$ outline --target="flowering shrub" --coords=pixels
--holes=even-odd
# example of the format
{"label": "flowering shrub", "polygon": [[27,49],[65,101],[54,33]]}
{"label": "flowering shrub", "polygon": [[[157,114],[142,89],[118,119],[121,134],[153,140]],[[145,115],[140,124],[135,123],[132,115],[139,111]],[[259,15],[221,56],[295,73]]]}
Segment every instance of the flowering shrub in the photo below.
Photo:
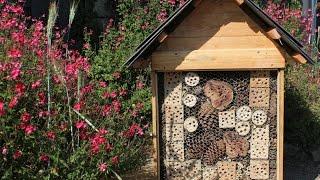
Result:
{"label": "flowering shrub", "polygon": [[[97,74],[97,67],[102,64],[91,65],[90,59],[75,50],[70,50],[67,43],[63,43],[64,32],[49,26],[55,23],[49,22],[45,29],[43,22],[25,17],[21,3],[15,4],[0,0],[0,115],[0,175],[5,179],[20,178],[24,179],[43,178],[93,179],[120,174],[139,165],[149,142],[147,137],[150,119],[150,110],[148,81],[136,76],[139,72],[128,72],[119,68],[119,63],[115,63],[119,58],[101,50],[97,55],[87,42],[84,47],[85,54],[95,59],[105,56],[107,65],[102,66],[103,74]],[[121,39],[127,36],[117,36]]]}

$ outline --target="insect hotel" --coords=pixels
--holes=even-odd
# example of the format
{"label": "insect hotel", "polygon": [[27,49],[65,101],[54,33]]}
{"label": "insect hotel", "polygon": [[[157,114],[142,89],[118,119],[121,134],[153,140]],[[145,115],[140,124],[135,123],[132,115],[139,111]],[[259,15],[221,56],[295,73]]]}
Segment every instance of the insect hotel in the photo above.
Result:
{"label": "insect hotel", "polygon": [[151,62],[152,76],[152,85],[154,156],[158,179],[202,180],[264,179],[283,179],[283,148],[284,126],[284,70],[286,63],[296,62],[301,63],[312,62],[311,58],[304,52],[302,45],[279,25],[275,22],[250,0],[189,0],[155,30],[137,49],[133,55],[126,63],[126,67],[140,68],[147,67]]}

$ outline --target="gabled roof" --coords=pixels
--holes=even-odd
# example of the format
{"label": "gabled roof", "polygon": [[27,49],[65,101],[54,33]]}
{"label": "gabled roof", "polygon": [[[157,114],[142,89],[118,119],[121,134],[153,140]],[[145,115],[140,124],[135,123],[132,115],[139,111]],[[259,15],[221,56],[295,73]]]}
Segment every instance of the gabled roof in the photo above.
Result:
{"label": "gabled roof", "polygon": [[[175,29],[184,19],[187,16],[195,9],[195,4],[200,0],[189,0],[182,6],[178,9],[164,22],[145,39],[137,48],[135,52],[127,61],[124,65],[128,67],[132,66],[135,63],[143,59],[147,59],[152,53],[160,44],[159,38],[164,34],[169,34],[175,30]],[[304,51],[303,46],[297,39],[292,36],[280,25],[271,18],[260,8],[256,4],[250,0],[244,0],[243,3],[240,3],[240,8],[242,9],[261,26],[268,28],[275,28],[278,33],[281,37],[280,41],[278,41],[279,45],[283,47],[288,51],[295,54],[299,54],[308,62],[312,64],[314,63],[311,57]],[[236,0],[241,2],[241,0]]]}

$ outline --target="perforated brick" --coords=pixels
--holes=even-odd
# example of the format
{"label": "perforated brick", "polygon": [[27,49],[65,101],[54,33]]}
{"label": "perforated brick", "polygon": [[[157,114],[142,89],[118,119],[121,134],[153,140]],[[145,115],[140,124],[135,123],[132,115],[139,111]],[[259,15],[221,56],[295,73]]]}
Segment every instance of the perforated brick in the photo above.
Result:
{"label": "perforated brick", "polygon": [[217,163],[218,169],[219,179],[222,180],[235,180],[237,176],[237,172],[236,167],[237,169],[237,163],[235,162],[220,161]]}
{"label": "perforated brick", "polygon": [[165,91],[165,97],[164,102],[165,100],[165,105],[181,105],[182,103],[182,87],[181,74],[179,73],[165,73],[165,81],[164,85]]}
{"label": "perforated brick", "polygon": [[250,163],[250,178],[253,179],[269,179],[269,161],[267,160],[251,160]]}
{"label": "perforated brick", "polygon": [[270,93],[270,89],[268,88],[250,88],[249,99],[249,106],[252,107],[264,107],[268,108],[269,107]]}
{"label": "perforated brick", "polygon": [[173,142],[167,142],[166,147],[166,154],[167,160],[172,161],[183,161],[185,160],[184,155],[184,141],[177,141]]}
{"label": "perforated brick", "polygon": [[193,107],[195,106],[197,102],[197,98],[196,96],[191,94],[188,94],[184,96],[183,99],[183,104],[187,106],[188,107]]}
{"label": "perforated brick", "polygon": [[259,128],[255,128],[252,130],[251,141],[251,145],[250,143],[251,149],[250,158],[253,159],[268,159],[269,155],[269,125],[264,126],[266,127]]}
{"label": "perforated brick", "polygon": [[252,113],[252,111],[250,107],[248,106],[241,106],[241,107],[237,109],[236,116],[237,114],[237,120],[244,121],[249,121],[247,120],[251,119]]}
{"label": "perforated brick", "polygon": [[185,121],[184,123],[184,127],[187,131],[191,133],[197,130],[198,126],[198,122],[196,118],[193,116],[192,117],[188,117]]}
{"label": "perforated brick", "polygon": [[217,179],[218,175],[217,167],[211,166],[204,166],[203,169],[203,180],[212,180]]}
{"label": "perforated brick", "polygon": [[252,121],[255,125],[260,126],[264,124],[267,120],[267,115],[265,111],[261,110],[258,110],[254,112],[252,116]]}
{"label": "perforated brick", "polygon": [[183,124],[166,124],[166,140],[169,141],[173,142],[176,141],[183,141],[184,139],[184,129]]}
{"label": "perforated brick", "polygon": [[253,71],[252,73],[251,71],[250,83],[250,87],[267,87],[267,89],[270,85],[270,71]]}
{"label": "perforated brick", "polygon": [[184,110],[183,105],[169,105],[165,106],[165,118],[166,124],[177,124],[175,123],[182,124],[184,121]]}
{"label": "perforated brick", "polygon": [[219,128],[234,128],[235,126],[235,110],[231,110],[229,111],[219,112]]}
{"label": "perforated brick", "polygon": [[186,74],[185,78],[185,82],[187,85],[192,87],[198,85],[200,80],[200,78],[196,73],[190,72]]}

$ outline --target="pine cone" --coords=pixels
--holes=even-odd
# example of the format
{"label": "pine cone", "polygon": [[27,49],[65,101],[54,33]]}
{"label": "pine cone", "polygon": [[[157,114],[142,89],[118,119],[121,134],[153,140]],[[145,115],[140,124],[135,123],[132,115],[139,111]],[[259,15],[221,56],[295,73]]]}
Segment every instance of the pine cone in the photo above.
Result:
{"label": "pine cone", "polygon": [[211,144],[212,145],[207,147],[207,151],[204,154],[202,159],[205,164],[210,166],[215,165],[219,158],[223,157],[225,153],[225,144],[223,140],[219,140],[214,142]]}

